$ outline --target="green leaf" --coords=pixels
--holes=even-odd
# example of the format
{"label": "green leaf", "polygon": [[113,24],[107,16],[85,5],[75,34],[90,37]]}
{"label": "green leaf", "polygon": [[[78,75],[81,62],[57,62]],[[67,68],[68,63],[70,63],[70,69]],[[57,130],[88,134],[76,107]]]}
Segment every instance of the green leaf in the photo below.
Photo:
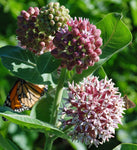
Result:
{"label": "green leaf", "polygon": [[106,73],[103,67],[102,66],[100,67],[94,72],[94,76],[97,76],[101,79],[105,78],[106,77],[107,77]]}
{"label": "green leaf", "polygon": [[99,62],[95,63],[96,64],[92,67],[87,68],[89,69],[83,71],[82,74],[74,74],[72,78],[75,82],[79,82],[79,81],[83,80],[83,77],[87,77],[88,76],[92,73],[98,68],[101,66],[116,53],[120,51],[130,43],[132,39],[132,37],[131,33],[126,26],[121,20],[121,15],[117,13],[110,13],[112,14],[108,14],[106,17],[96,24],[97,28],[98,28],[101,30],[101,34],[103,41],[103,45],[101,49],[102,49],[102,55],[100,55],[100,59]]}
{"label": "green leaf", "polygon": [[67,135],[65,134],[60,130],[52,125],[49,124],[41,121],[37,119],[31,117],[27,115],[24,115],[20,114],[10,111],[9,112],[9,108],[1,107],[0,108],[0,115],[1,115],[14,123],[18,124],[19,125],[34,129],[40,130],[42,132],[49,132],[57,136],[58,137],[67,138]]}
{"label": "green leaf", "polygon": [[59,67],[60,63],[60,60],[56,59],[54,59],[56,58],[52,56],[50,52],[46,52],[48,53],[44,53],[44,54],[39,56],[37,63],[37,66],[40,73],[51,73],[52,72]]}
{"label": "green leaf", "polygon": [[52,109],[52,104],[54,100],[54,98],[48,94],[47,97],[44,97],[35,104],[32,109],[30,115],[32,118],[35,118],[45,122],[50,122],[50,120]]}
{"label": "green leaf", "polygon": [[87,150],[86,146],[80,142],[73,141],[73,142],[70,140],[68,140],[68,141],[73,148],[75,150]]}
{"label": "green leaf", "polygon": [[5,139],[0,133],[0,146],[5,150],[19,150],[19,149],[14,143],[7,139]]}
{"label": "green leaf", "polygon": [[137,16],[136,18],[137,10],[137,1],[135,0],[131,0],[129,4],[130,4],[131,12],[132,17],[134,25],[137,26]]}
{"label": "green leaf", "polygon": [[55,70],[55,71],[51,73],[53,82],[56,84],[58,83],[59,78],[60,74],[59,70]]}
{"label": "green leaf", "polygon": [[37,61],[38,57],[31,52],[27,50],[25,50],[19,47],[15,46],[7,46],[0,48],[0,55],[3,65],[8,69],[16,76],[23,79],[31,82],[37,84],[52,84],[52,78],[50,74],[44,73],[40,73],[37,68]]}
{"label": "green leaf", "polygon": [[137,144],[136,144],[125,143],[121,144],[114,148],[113,150],[137,150]]}

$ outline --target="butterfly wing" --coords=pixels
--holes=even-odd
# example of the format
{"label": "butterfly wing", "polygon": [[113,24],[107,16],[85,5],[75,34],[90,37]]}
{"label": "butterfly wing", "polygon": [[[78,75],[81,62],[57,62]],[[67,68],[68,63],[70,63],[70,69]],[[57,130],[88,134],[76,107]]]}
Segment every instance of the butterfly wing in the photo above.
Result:
{"label": "butterfly wing", "polygon": [[17,92],[18,88],[19,83],[20,85],[20,80],[17,80],[16,82],[10,91],[8,95],[4,104],[4,106],[7,106],[14,110],[17,108],[21,108],[22,106],[18,98]]}
{"label": "butterfly wing", "polygon": [[137,105],[136,104],[130,100],[127,96],[126,94],[123,98],[123,99],[125,103],[125,107],[126,109],[133,108]]}
{"label": "butterfly wing", "polygon": [[24,81],[26,80],[19,79],[19,81],[18,79],[9,93],[5,102],[4,106],[7,106],[14,110],[14,111],[21,112],[25,110],[29,110],[39,99],[44,93],[45,89],[44,90],[44,86],[41,87],[37,85]]}
{"label": "butterfly wing", "polygon": [[23,106],[25,106],[27,108],[31,108],[39,99],[44,93],[44,86],[42,87],[38,87],[40,86],[24,81],[23,79],[22,83],[23,82],[20,88],[19,87],[18,93],[19,99]]}

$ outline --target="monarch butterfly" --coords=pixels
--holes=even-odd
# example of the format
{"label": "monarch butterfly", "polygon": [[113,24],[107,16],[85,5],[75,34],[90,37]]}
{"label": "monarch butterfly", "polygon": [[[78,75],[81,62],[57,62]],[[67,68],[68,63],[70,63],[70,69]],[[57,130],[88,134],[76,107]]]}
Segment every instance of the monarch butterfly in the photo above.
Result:
{"label": "monarch butterfly", "polygon": [[17,112],[21,112],[25,110],[29,110],[39,99],[44,93],[44,91],[47,90],[43,87],[45,86],[36,85],[32,83],[30,83],[22,79],[18,79],[13,86],[8,95],[4,104],[4,106],[8,106],[9,107],[15,111]]}

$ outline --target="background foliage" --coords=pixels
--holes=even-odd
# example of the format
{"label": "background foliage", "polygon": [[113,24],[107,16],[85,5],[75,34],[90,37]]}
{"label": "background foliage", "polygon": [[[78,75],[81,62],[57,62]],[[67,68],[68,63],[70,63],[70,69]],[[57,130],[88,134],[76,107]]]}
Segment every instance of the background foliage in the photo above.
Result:
{"label": "background foliage", "polygon": [[[137,0],[77,0],[79,1],[71,0],[60,0],[61,5],[65,5],[70,10],[70,14],[73,18],[74,16],[81,17],[85,17],[90,19],[90,22],[95,24],[103,18],[107,14],[111,12],[117,12],[122,13],[123,17],[123,21],[128,27],[131,31],[133,35],[133,40],[131,44],[126,48],[119,53],[114,55],[112,58],[103,65],[105,71],[108,76],[108,78],[112,78],[113,80],[119,88],[123,95],[127,94],[129,98],[137,104],[137,63],[136,59],[137,53],[136,51],[137,47],[137,37],[136,39],[137,31],[137,16],[136,18],[137,10]],[[17,27],[17,17],[22,9],[27,10],[31,6],[36,6],[41,7],[45,5],[51,1],[49,0],[34,0],[36,1],[28,0],[30,1],[24,0],[0,0],[0,18],[1,22],[0,29],[0,47],[7,45],[17,45],[16,34],[15,32]],[[0,120],[0,133],[3,137],[7,137],[11,140],[7,142],[17,143],[19,149],[32,150],[39,150],[43,149],[44,139],[42,133],[34,132],[30,130],[16,125],[12,123],[1,123],[1,117]],[[123,125],[116,131],[116,136],[107,143],[100,145],[98,149],[108,149],[112,149],[120,143],[137,143],[137,108],[126,110],[123,121]],[[3,105],[6,97],[16,78],[0,63],[0,105]],[[60,150],[67,149],[69,150],[78,149],[77,143],[71,143],[71,141],[66,141],[61,139],[57,139],[54,143],[53,150]],[[97,149],[94,146],[88,149]],[[2,138],[0,135],[0,141]]]}

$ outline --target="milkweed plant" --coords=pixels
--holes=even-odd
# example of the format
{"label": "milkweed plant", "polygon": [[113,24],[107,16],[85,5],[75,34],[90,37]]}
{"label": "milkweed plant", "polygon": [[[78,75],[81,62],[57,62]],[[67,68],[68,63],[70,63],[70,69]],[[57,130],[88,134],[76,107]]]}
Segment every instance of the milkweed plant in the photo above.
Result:
{"label": "milkweed plant", "polygon": [[[51,150],[54,140],[60,137],[64,139],[70,139],[73,141],[77,141],[89,146],[94,145],[97,147],[115,136],[115,130],[122,121],[125,108],[123,97],[118,88],[112,80],[107,78],[107,76],[103,71],[102,65],[116,53],[128,46],[132,39],[132,35],[122,20],[121,14],[117,13],[111,13],[107,15],[100,21],[95,24],[92,23],[92,18],[71,17],[68,9],[56,2],[52,2],[41,8],[35,7],[29,7],[28,10],[22,10],[20,14],[17,18],[17,27],[16,32],[18,44],[17,46],[5,46],[0,48],[0,55],[3,65],[15,76],[35,84],[42,84],[48,87],[48,89],[43,96],[33,107],[29,114],[25,114],[14,112],[10,108],[0,107],[0,115],[6,118],[10,121],[19,125],[44,132],[46,138],[44,150]],[[99,70],[104,73],[101,77],[97,70]]]}

